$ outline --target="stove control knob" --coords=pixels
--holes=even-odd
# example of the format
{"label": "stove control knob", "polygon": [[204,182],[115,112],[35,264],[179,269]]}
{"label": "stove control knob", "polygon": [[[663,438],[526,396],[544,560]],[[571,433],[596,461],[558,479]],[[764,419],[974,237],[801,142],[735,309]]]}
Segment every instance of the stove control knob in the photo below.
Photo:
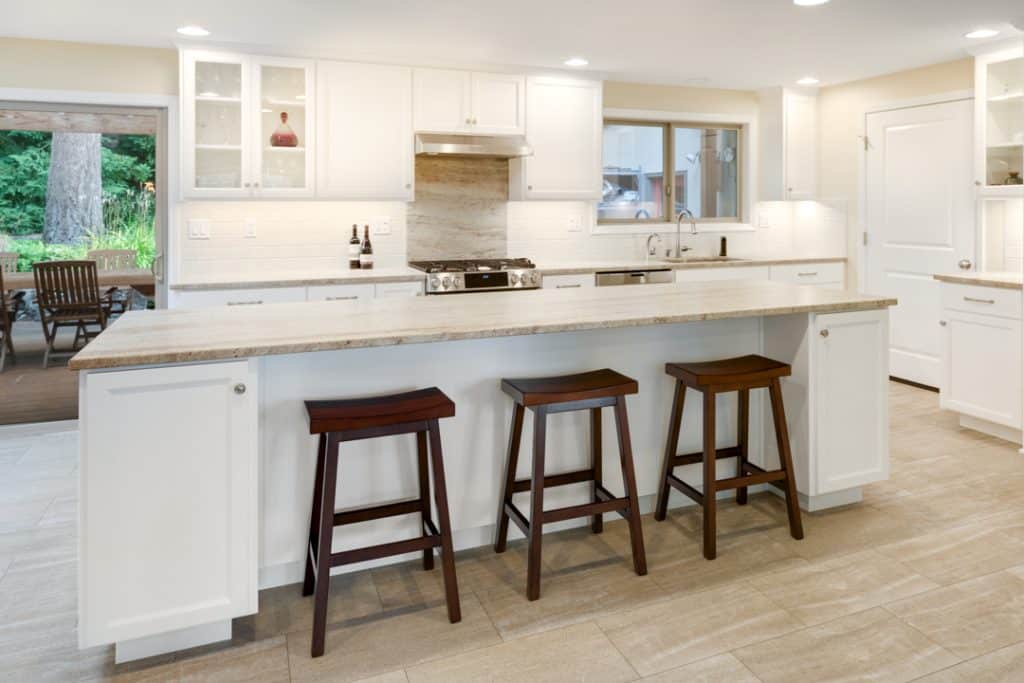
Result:
{"label": "stove control knob", "polygon": [[539,282],[539,277],[537,273],[531,271],[530,276],[530,281],[531,285],[537,285]]}
{"label": "stove control knob", "polygon": [[520,280],[520,276],[517,272],[512,272],[509,278],[511,285],[514,286],[518,284]]}
{"label": "stove control knob", "polygon": [[438,289],[441,283],[439,278],[435,276],[430,279],[430,289],[434,290]]}
{"label": "stove control knob", "polygon": [[453,287],[456,288],[462,288],[463,284],[463,278],[460,276],[455,276],[453,282]]}
{"label": "stove control knob", "polygon": [[448,289],[451,285],[451,280],[449,276],[444,276],[442,279],[442,286],[444,289]]}

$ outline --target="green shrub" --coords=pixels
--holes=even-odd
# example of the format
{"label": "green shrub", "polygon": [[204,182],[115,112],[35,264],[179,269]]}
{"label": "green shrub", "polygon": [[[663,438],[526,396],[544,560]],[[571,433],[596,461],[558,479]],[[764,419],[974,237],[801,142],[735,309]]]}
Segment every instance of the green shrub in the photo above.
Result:
{"label": "green shrub", "polygon": [[25,272],[31,272],[33,263],[57,260],[70,260],[84,258],[86,250],[85,245],[51,245],[45,244],[39,239],[17,239],[9,240],[6,249],[18,253],[18,271]]}

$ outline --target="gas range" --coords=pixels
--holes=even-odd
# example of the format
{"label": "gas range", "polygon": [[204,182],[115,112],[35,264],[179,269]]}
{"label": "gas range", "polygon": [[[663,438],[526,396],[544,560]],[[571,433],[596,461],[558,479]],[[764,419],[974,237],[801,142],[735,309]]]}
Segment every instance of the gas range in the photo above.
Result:
{"label": "gas range", "polygon": [[513,259],[479,259],[420,261],[410,262],[409,266],[427,273],[426,294],[446,294],[485,291],[535,289],[540,287],[542,282],[541,274],[535,271],[535,264],[528,259],[522,258]]}

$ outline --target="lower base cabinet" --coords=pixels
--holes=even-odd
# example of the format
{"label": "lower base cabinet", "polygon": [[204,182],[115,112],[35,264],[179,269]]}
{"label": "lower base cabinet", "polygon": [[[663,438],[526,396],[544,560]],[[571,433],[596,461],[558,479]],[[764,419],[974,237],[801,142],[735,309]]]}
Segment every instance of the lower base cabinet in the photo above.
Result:
{"label": "lower base cabinet", "polygon": [[104,372],[84,372],[80,374],[81,478],[79,565],[79,645],[83,648],[139,638],[234,618],[257,612],[258,484],[258,386],[255,360]]}

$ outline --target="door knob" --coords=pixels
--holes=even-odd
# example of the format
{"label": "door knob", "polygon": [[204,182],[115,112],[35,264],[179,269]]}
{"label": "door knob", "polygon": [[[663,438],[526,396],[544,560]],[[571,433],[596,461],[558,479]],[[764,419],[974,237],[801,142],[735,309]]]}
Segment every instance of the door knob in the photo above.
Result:
{"label": "door knob", "polygon": [[826,339],[829,335],[829,330],[827,329],[822,329],[820,332],[820,336]]}
{"label": "door knob", "polygon": [[973,263],[968,259],[961,259],[958,263],[958,267],[962,270],[969,270],[973,267]]}
{"label": "door knob", "polygon": [[242,383],[237,383],[239,384],[234,385],[233,389],[236,394],[240,395],[245,394],[247,389],[246,385]]}

